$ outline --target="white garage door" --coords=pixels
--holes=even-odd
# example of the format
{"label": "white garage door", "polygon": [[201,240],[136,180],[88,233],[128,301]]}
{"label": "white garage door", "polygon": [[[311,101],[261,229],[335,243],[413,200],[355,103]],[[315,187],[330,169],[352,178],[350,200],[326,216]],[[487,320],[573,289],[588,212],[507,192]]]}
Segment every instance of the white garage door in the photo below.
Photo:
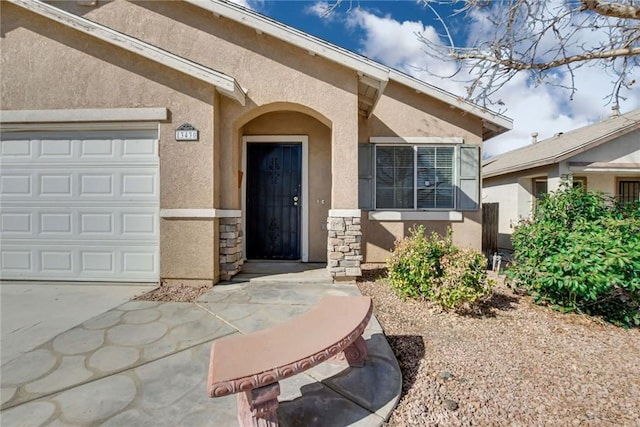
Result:
{"label": "white garage door", "polygon": [[159,280],[159,168],[157,131],[131,130],[127,131],[21,132],[4,132],[0,139],[0,275],[1,279],[100,281],[134,281],[155,282]]}

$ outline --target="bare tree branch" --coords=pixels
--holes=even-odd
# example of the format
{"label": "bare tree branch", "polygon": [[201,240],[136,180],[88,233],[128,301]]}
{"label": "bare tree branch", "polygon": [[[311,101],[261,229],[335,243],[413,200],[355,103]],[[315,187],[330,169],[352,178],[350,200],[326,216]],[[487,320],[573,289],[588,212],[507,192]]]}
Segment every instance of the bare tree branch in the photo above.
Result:
{"label": "bare tree branch", "polygon": [[560,59],[548,62],[536,63],[529,63],[508,58],[504,59],[494,57],[474,52],[462,54],[460,53],[452,53],[451,56],[459,60],[466,60],[470,59],[491,62],[519,71],[524,70],[533,70],[544,71],[574,62],[585,61],[596,59],[608,59],[620,57],[634,56],[640,54],[640,47],[636,48],[631,48],[617,49],[606,51],[592,52],[564,57]]}
{"label": "bare tree branch", "polygon": [[583,5],[581,10],[590,10],[604,16],[614,17],[624,19],[640,19],[640,8],[629,4],[625,5],[625,4],[605,2],[597,0],[581,0]]}
{"label": "bare tree branch", "polygon": [[[489,0],[450,0],[449,4],[464,3],[463,7],[458,11],[466,14],[470,21],[477,23],[480,33],[471,35],[472,43],[467,45],[455,45],[450,38],[434,41],[418,35],[429,53],[441,59],[452,58],[459,63],[455,77],[468,82],[467,98],[483,105],[500,103],[490,98],[519,73],[528,73],[534,85],[549,84],[569,89],[572,98],[576,91],[576,69],[586,65],[599,66],[612,77],[612,89],[607,101],[616,103],[623,98],[623,93],[638,82],[631,77],[640,65],[640,0],[624,0],[614,3],[601,0],[576,0],[560,3],[541,0],[504,0],[493,2]],[[564,84],[555,70],[564,71],[568,84]],[[421,0],[428,5],[446,3],[438,0]],[[436,16],[437,21],[447,28],[448,23]]]}
{"label": "bare tree branch", "polygon": [[[534,85],[548,84],[569,90],[571,100],[576,92],[576,71],[582,66],[598,66],[611,78],[611,91],[605,102],[617,104],[638,82],[636,76],[640,67],[640,0],[620,0],[615,2],[602,0],[566,0],[562,1],[532,0],[422,0],[427,12],[435,17],[435,25],[443,27],[439,41],[430,39],[423,34],[415,34],[423,43],[426,54],[441,61],[456,61],[456,68],[452,74],[441,75],[425,70],[434,77],[465,82],[468,99],[482,105],[501,104],[501,100],[494,100],[493,96],[519,73],[526,73]],[[471,24],[469,40],[456,44],[451,27],[461,15],[466,19],[465,24]],[[444,4],[458,6],[449,20],[436,10]],[[351,10],[353,0],[334,0],[329,9],[331,13],[344,2],[348,2]]]}

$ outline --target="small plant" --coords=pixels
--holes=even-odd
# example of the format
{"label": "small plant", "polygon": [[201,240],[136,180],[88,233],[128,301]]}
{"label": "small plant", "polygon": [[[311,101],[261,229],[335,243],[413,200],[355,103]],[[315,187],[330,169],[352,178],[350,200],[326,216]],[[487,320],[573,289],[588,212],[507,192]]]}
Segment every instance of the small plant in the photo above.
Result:
{"label": "small plant", "polygon": [[461,249],[457,251],[443,256],[440,260],[443,275],[437,279],[432,287],[429,299],[446,309],[460,309],[466,305],[471,306],[482,298],[491,294],[492,289],[495,284],[493,280],[487,277],[486,270],[486,259],[480,252],[470,249]]}
{"label": "small plant", "polygon": [[583,191],[565,186],[543,199],[532,218],[520,222],[513,233],[514,262],[507,275],[515,285],[532,295],[536,302],[549,305],[559,310],[600,316],[612,323],[627,327],[640,325],[640,210],[637,205],[617,205],[601,193]]}
{"label": "small plant", "polygon": [[410,230],[410,236],[396,242],[395,247],[387,261],[390,284],[401,297],[426,298],[446,309],[459,309],[465,306],[472,305],[482,297],[490,294],[494,283],[486,274],[486,261],[481,253],[470,249],[460,249],[453,245],[451,230],[443,237],[434,232],[426,236],[424,226],[421,225]]}

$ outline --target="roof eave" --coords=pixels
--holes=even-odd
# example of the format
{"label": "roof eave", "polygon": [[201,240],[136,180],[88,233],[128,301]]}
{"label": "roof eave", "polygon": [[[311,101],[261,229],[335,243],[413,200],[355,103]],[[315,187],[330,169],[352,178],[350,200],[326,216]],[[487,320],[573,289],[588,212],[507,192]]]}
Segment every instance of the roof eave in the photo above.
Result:
{"label": "roof eave", "polygon": [[217,16],[221,16],[252,28],[305,50],[310,53],[342,64],[350,68],[358,70],[370,77],[382,81],[388,81],[388,68],[374,61],[334,45],[325,42],[318,38],[304,32],[277,22],[266,17],[234,4],[209,0],[184,0],[185,2],[210,12]]}
{"label": "roof eave", "polygon": [[[495,162],[490,159],[487,163],[483,163],[483,178],[488,178],[522,171],[535,168],[559,163],[584,152],[597,147],[614,139],[634,131],[640,128],[640,122],[636,121],[630,125],[618,129],[614,131],[591,140],[577,146],[571,149],[554,156],[536,160],[536,161],[524,163],[486,173],[485,167]],[[549,139],[539,142],[539,145],[549,141]]]}
{"label": "roof eave", "polygon": [[298,47],[310,53],[355,70],[359,76],[366,76],[379,82],[379,90],[374,99],[372,105],[367,112],[367,117],[371,116],[390,79],[394,80],[426,95],[451,105],[465,113],[471,114],[483,120],[483,139],[488,139],[513,129],[513,120],[507,117],[478,106],[459,97],[369,59],[345,49],[341,48],[304,32],[271,19],[237,5],[225,1],[203,0],[183,0],[187,3],[210,12],[216,16],[221,16],[244,25],[254,28],[258,31]]}

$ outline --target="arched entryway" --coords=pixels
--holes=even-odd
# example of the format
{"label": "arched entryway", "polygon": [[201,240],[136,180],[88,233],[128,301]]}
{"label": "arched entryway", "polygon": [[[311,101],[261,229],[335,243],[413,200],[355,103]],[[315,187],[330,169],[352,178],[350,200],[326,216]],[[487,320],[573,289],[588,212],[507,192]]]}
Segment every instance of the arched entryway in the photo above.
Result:
{"label": "arched entryway", "polygon": [[250,260],[281,260],[311,262],[326,262],[327,229],[326,224],[331,198],[331,128],[308,112],[286,109],[266,112],[255,117],[240,127],[243,175],[241,192],[244,238],[244,258]]}

